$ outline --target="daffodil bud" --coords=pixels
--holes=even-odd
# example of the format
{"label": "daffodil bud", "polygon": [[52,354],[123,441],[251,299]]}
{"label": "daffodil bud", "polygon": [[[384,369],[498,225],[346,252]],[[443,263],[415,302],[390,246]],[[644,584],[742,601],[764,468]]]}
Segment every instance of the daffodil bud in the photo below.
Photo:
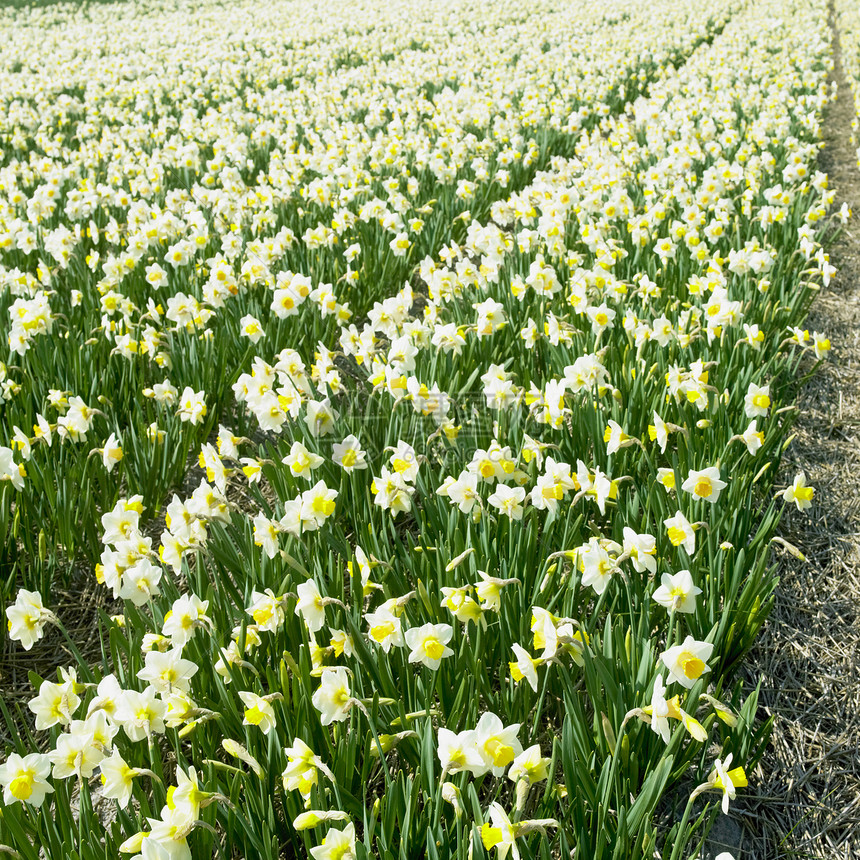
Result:
{"label": "daffodil bud", "polygon": [[135,854],[141,851],[143,840],[150,834],[146,831],[141,831],[126,839],[119,847],[119,852],[124,853]]}
{"label": "daffodil bud", "polygon": [[442,784],[441,790],[442,798],[454,807],[455,813],[458,818],[464,813],[460,802],[461,794],[459,789],[453,782],[446,782]]}
{"label": "daffodil bud", "polygon": [[324,822],[349,820],[348,814],[341,811],[331,811],[309,810],[298,815],[293,821],[293,825],[296,830],[304,830],[313,828]]}

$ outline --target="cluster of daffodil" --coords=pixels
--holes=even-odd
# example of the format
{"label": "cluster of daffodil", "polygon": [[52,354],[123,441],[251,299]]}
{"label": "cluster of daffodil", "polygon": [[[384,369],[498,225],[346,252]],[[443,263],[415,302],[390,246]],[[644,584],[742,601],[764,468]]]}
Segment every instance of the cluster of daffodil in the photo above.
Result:
{"label": "cluster of daffodil", "polygon": [[[73,6],[2,11],[2,46],[9,61],[0,73],[0,283],[5,291],[11,366],[0,373],[8,427],[30,434],[52,388],[83,397],[103,414],[95,429],[121,466],[110,480],[86,450],[40,449],[28,480],[3,490],[0,513],[4,542],[23,549],[20,565],[42,590],[77,562],[94,564],[98,515],[117,501],[123,480],[157,512],[168,489],[182,479],[189,453],[210,434],[251,351],[281,341],[306,354],[405,279],[421,256],[438,251],[457,216],[484,211],[507,191],[520,189],[557,151],[570,152],[579,132],[622,106],[723,26],[739,0],[715,0],[704,17],[692,3],[657,6],[638,0],[622,15],[581,3],[582,15],[544,3],[525,14],[462,0],[441,16],[431,5],[390,7],[377,1],[358,10],[346,6],[331,17],[275,3],[262,19],[241,6],[198,3],[193,16],[155,3],[136,12],[127,30],[118,31],[109,6],[79,15]],[[340,375],[335,370],[324,380],[335,391]],[[69,515],[72,500],[83,507],[80,518]]]}
{"label": "cluster of daffodil", "polygon": [[[725,812],[763,752],[769,726],[756,723],[756,694],[731,677],[767,617],[775,585],[769,550],[784,504],[808,510],[815,494],[802,474],[781,488],[776,475],[794,415],[793,379],[829,353],[827,335],[802,328],[814,292],[835,273],[820,240],[835,201],[815,163],[832,64],[825,0],[557,4],[353,2],[323,11],[311,3],[169,5],[147,0],[119,28],[111,5],[0,11],[0,42],[10,58],[0,77],[0,272],[10,355],[0,377],[5,438],[0,439],[0,516],[15,588],[6,601],[10,637],[30,652],[65,639],[74,661],[34,684],[27,709],[0,708],[16,739],[0,767],[0,848],[23,857],[240,858],[489,857],[688,857],[695,851],[721,801]],[[122,610],[97,617],[103,659],[86,662],[52,607],[51,578],[76,563],[86,566]]]}

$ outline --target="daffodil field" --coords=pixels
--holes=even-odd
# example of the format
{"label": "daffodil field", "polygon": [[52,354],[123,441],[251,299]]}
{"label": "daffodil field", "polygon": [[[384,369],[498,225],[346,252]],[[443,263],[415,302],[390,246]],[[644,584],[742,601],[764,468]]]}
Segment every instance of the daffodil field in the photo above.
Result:
{"label": "daffodil field", "polygon": [[[769,725],[735,672],[767,617],[776,584],[772,546],[783,507],[810,508],[814,492],[802,474],[780,484],[779,461],[790,439],[798,384],[831,349],[826,334],[803,328],[815,292],[833,276],[823,231],[846,216],[816,166],[822,113],[830,101],[831,35],[824,0],[453,1],[353,0],[339,4],[144,1],[0,8],[0,322],[7,347],[0,370],[0,588],[8,624],[4,650],[57,655],[46,678],[31,670],[29,699],[2,697],[0,851],[21,859],[358,858],[696,858],[714,818],[742,800],[766,747]],[[54,601],[59,590],[85,590],[98,589],[98,654],[79,649]],[[860,22],[848,2],[837,4],[856,38],[845,60],[860,82]]]}

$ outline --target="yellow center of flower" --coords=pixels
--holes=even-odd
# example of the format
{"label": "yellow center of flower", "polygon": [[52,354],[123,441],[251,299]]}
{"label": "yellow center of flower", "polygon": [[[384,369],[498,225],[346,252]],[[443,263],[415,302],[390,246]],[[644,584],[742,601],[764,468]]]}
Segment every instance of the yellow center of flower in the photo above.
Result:
{"label": "yellow center of flower", "polygon": [[457,768],[462,768],[466,761],[466,757],[464,752],[462,749],[452,750],[449,756],[450,765]]}
{"label": "yellow center of flower", "polygon": [[271,618],[273,614],[273,610],[269,605],[261,608],[257,609],[252,612],[252,616],[257,625],[262,625],[268,622]]}
{"label": "yellow center of flower", "polygon": [[556,484],[551,487],[543,487],[542,494],[545,499],[551,499],[560,500],[563,496],[563,490],[560,484]]}
{"label": "yellow center of flower", "polygon": [[493,827],[490,824],[486,823],[481,826],[481,837],[485,849],[490,850],[501,842],[503,838],[503,833],[501,829]]}
{"label": "yellow center of flower", "polygon": [[138,709],[135,714],[136,721],[146,722],[150,722],[154,715],[153,711],[147,706]]}
{"label": "yellow center of flower", "polygon": [[371,627],[370,632],[371,637],[377,642],[381,642],[395,632],[395,624],[389,620],[378,625]]}
{"label": "yellow center of flower", "polygon": [[319,496],[313,500],[313,509],[314,513],[323,515],[327,517],[331,515],[335,508],[335,502],[322,496]]}
{"label": "yellow center of flower", "polygon": [[[743,767],[739,767],[727,772],[727,776],[735,787],[745,787],[749,784]],[[721,777],[717,776],[714,782],[714,786],[719,789],[724,789],[725,787]]]}
{"label": "yellow center of flower", "polygon": [[257,726],[265,719],[265,713],[256,705],[253,706],[245,711],[245,719],[251,724]]}
{"label": "yellow center of flower", "polygon": [[770,399],[768,395],[762,394],[758,394],[753,396],[752,403],[755,407],[765,409],[769,408],[770,404]]}
{"label": "yellow center of flower", "polygon": [[703,498],[709,498],[712,493],[713,489],[712,483],[710,479],[706,477],[700,477],[697,481],[694,487],[694,494]]}
{"label": "yellow center of flower", "polygon": [[18,800],[28,800],[32,794],[35,774],[32,770],[26,770],[13,779],[9,786],[10,793]]}
{"label": "yellow center of flower", "polygon": [[424,651],[429,658],[433,660],[438,660],[442,658],[445,646],[437,639],[434,637],[429,637],[424,643]]}
{"label": "yellow center of flower", "polygon": [[496,767],[504,767],[511,763],[515,757],[513,748],[496,738],[492,738],[484,743],[484,750],[491,759]]}
{"label": "yellow center of flower", "polygon": [[343,454],[342,461],[342,465],[348,468],[354,466],[357,460],[357,455],[354,449],[349,449]]}
{"label": "yellow center of flower", "polygon": [[705,663],[700,659],[690,652],[686,651],[679,656],[678,663],[681,668],[688,679],[694,680],[699,678],[703,673],[705,669]]}
{"label": "yellow center of flower", "polygon": [[668,536],[673,546],[679,546],[686,538],[685,532],[680,528],[673,526],[668,529]]}

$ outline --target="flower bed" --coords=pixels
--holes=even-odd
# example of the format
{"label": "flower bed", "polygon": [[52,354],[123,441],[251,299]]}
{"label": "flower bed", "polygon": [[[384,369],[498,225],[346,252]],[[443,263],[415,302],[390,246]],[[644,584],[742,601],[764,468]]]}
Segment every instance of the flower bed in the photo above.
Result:
{"label": "flower bed", "polygon": [[16,737],[1,770],[0,841],[23,857],[274,858],[549,856],[690,857],[720,805],[725,812],[762,754],[769,726],[756,724],[756,695],[731,678],[766,618],[776,583],[768,555],[783,504],[808,508],[814,491],[800,474],[786,490],[773,484],[790,431],[797,378],[830,350],[826,335],[801,328],[817,286],[834,272],[820,243],[833,195],[814,166],[831,62],[824,3],[708,4],[651,2],[511,11],[506,4],[354,4],[324,14],[313,5],[195,5],[179,14],[153,2],[122,18],[116,6],[3,11],[10,69],[3,76],[4,152],[0,176],[0,255],[11,358],[3,373],[2,497],[10,637],[30,650],[56,618],[51,590],[74,569],[89,569],[124,610],[100,615],[101,661],[72,652],[54,679],[36,677],[28,714],[16,715],[0,700],[7,726],[36,718],[32,736]]}

